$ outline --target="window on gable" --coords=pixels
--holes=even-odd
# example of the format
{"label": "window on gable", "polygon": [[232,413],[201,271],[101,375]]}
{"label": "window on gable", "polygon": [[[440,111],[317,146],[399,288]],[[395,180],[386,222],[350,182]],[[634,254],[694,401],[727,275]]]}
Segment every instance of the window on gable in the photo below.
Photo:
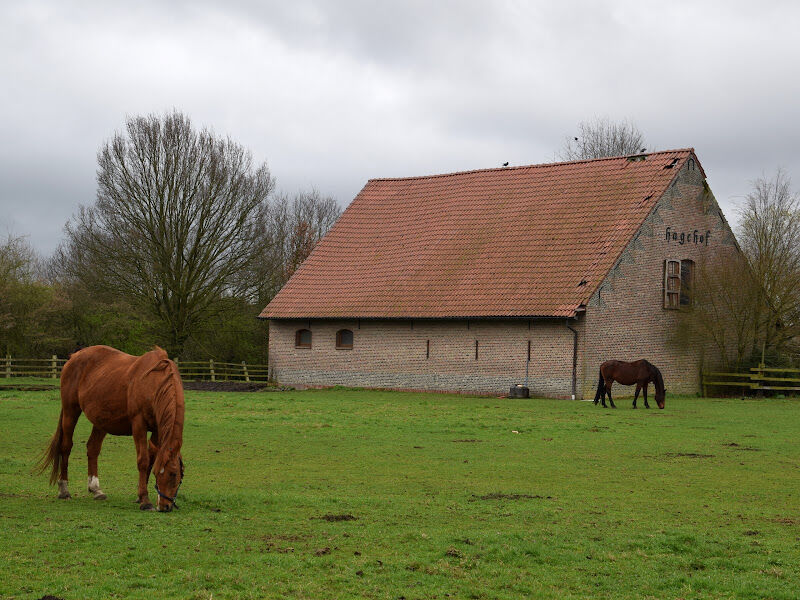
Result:
{"label": "window on gable", "polygon": [[681,265],[680,269],[681,277],[680,304],[681,307],[687,307],[693,305],[694,272],[694,262],[690,260],[681,260]]}
{"label": "window on gable", "polygon": [[295,347],[300,348],[312,348],[312,334],[310,330],[306,329],[301,329],[296,331],[295,338]]}
{"label": "window on gable", "polygon": [[336,332],[336,349],[353,349],[353,332],[348,329],[342,329]]}
{"label": "window on gable", "polygon": [[694,279],[694,262],[690,260],[677,260],[667,259],[664,265],[664,288],[663,307],[669,309],[678,309],[684,307],[690,307],[693,303]]}

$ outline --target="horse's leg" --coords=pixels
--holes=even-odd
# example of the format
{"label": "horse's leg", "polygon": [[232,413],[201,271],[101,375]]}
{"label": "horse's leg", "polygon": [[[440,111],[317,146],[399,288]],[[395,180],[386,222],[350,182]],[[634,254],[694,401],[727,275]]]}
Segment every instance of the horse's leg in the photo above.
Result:
{"label": "horse's leg", "polygon": [[637,383],[637,384],[633,401],[633,408],[636,409],[637,407],[637,401],[641,388],[642,390],[641,385]]}
{"label": "horse's leg", "polygon": [[608,398],[611,408],[616,408],[612,398],[611,390],[613,382],[609,383],[606,386],[608,394]]}
{"label": "horse's leg", "polygon": [[[148,445],[149,459],[149,463],[147,471],[147,480],[148,482],[159,448],[157,435],[154,431],[151,435]],[[139,502],[138,498],[135,502]]]}
{"label": "horse's leg", "polygon": [[106,432],[105,432],[94,426],[87,442],[88,474],[88,490],[96,500],[105,500],[107,497],[100,488],[98,474],[98,466],[97,461]]}
{"label": "horse's leg", "polygon": [[605,400],[606,396],[609,392],[609,386],[610,384],[608,379],[604,379],[604,385],[601,396],[601,404],[603,408],[607,408],[607,405]]}
{"label": "horse's leg", "polygon": [[159,450],[157,433],[153,433],[150,438],[148,447],[149,453],[149,464],[147,472],[147,477],[148,481],[158,452]]}
{"label": "horse's leg", "polygon": [[68,489],[68,464],[69,458],[73,444],[73,436],[76,425],[81,412],[79,408],[62,408],[62,433],[60,449],[60,475],[57,483],[59,490],[58,499],[70,499],[71,495]]}
{"label": "horse's leg", "polygon": [[651,408],[650,407],[647,400],[647,388],[649,384],[650,383],[645,383],[643,387],[643,394],[644,404],[647,409]]}
{"label": "horse's leg", "polygon": [[142,419],[138,418],[132,423],[132,431],[137,454],[137,465],[139,473],[138,496],[138,501],[141,510],[155,510],[148,496],[147,485],[151,461],[147,437],[147,429]]}

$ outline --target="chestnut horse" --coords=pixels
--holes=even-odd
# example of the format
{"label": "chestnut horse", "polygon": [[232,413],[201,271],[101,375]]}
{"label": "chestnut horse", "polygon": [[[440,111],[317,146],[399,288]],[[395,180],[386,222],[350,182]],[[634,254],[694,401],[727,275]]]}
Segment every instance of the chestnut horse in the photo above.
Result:
{"label": "chestnut horse", "polygon": [[605,397],[607,393],[611,407],[616,408],[611,396],[612,385],[615,381],[625,385],[637,385],[633,401],[633,408],[635,409],[639,393],[643,390],[644,403],[646,408],[650,408],[647,399],[647,387],[651,381],[655,386],[655,399],[659,408],[663,409],[665,405],[665,395],[666,391],[662,375],[658,368],[644,359],[631,362],[627,362],[615,360],[606,361],[601,364],[597,391],[594,400],[595,405],[602,399],[602,406],[606,408]]}
{"label": "chestnut horse", "polygon": [[[74,429],[82,411],[94,426],[87,442],[88,468],[88,491],[98,500],[107,499],[99,484],[97,462],[103,440],[107,434],[132,436],[136,447],[139,476],[138,501],[141,510],[154,510],[148,495],[147,486],[152,468],[156,469],[157,510],[167,512],[172,510],[183,475],[181,451],[184,420],[184,398],[182,382],[177,367],[159,347],[141,356],[132,356],[107,346],[91,346],[75,352],[64,365],[61,376],[61,411],[56,431],[40,463],[40,472],[51,466],[50,484],[58,483],[58,498],[67,499],[71,497],[68,488],[68,465]],[[147,432],[153,432],[148,443]]]}

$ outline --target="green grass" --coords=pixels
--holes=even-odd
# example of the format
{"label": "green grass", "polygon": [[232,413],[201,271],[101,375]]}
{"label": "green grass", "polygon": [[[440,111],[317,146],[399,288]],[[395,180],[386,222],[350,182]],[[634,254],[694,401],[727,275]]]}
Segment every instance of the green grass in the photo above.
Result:
{"label": "green grass", "polygon": [[[94,501],[85,489],[87,422],[81,418],[71,460],[71,501],[59,501],[43,476],[32,476],[29,470],[56,428],[58,391],[0,390],[0,598],[39,598],[47,593],[63,598],[529,598],[797,598],[800,587],[800,405],[797,400],[720,400],[668,397],[666,410],[634,410],[621,398],[616,412],[589,403],[538,399],[520,400],[336,389],[320,391],[233,394],[188,392],[184,452],[187,468],[177,513],[140,513],[135,502],[135,455],[131,438],[107,438],[100,460],[100,478],[108,501]],[[353,520],[328,521],[324,516],[351,515]]]}

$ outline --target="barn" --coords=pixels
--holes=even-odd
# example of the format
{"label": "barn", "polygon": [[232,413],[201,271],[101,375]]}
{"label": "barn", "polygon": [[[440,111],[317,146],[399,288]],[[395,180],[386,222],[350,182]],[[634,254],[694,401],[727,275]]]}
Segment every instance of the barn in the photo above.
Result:
{"label": "barn", "polygon": [[701,343],[678,343],[674,332],[692,305],[696,265],[739,250],[730,228],[706,182],[706,175],[692,148],[600,159],[481,170],[429,176],[370,180],[313,252],[259,316],[269,320],[269,360],[274,378],[285,384],[452,391],[499,395],[527,380],[531,394],[579,399],[594,396],[600,361],[647,359],[660,367],[670,392],[698,392],[701,366],[713,364],[713,353]]}

